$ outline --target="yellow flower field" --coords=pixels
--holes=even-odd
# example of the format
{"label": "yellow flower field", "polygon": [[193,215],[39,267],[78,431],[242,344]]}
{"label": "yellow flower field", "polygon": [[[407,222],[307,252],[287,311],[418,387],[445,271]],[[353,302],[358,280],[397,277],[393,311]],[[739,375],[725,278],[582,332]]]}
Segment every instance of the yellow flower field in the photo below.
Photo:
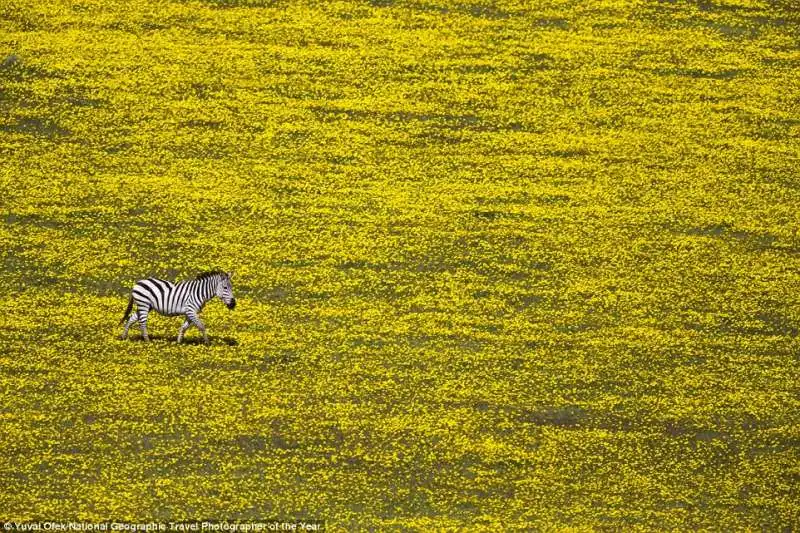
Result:
{"label": "yellow flower field", "polygon": [[[282,0],[0,0],[0,290],[0,520],[320,519],[332,530],[591,529],[632,530],[789,530],[800,527],[800,340],[800,11],[791,0],[461,0],[286,1]],[[235,312],[211,302],[203,314],[213,344],[204,347],[195,329],[180,346],[175,341],[181,319],[150,315],[151,344],[117,338],[131,285],[139,278],[185,279],[215,267],[234,271]]]}

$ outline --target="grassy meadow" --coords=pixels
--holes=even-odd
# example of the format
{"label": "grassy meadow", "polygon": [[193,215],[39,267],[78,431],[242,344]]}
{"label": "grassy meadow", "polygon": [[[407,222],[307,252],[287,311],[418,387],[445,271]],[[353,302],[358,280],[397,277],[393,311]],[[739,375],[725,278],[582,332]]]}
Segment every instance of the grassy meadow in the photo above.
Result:
{"label": "grassy meadow", "polygon": [[[0,0],[0,520],[322,519],[330,530],[592,529],[789,531],[800,526],[800,340],[800,9],[790,0],[376,0],[370,1],[190,0]],[[195,328],[182,346],[175,343],[181,319],[150,315],[151,344],[117,338],[132,282],[149,275],[178,281],[215,267],[234,271],[235,311],[211,302],[203,313],[212,344],[204,347]]]}

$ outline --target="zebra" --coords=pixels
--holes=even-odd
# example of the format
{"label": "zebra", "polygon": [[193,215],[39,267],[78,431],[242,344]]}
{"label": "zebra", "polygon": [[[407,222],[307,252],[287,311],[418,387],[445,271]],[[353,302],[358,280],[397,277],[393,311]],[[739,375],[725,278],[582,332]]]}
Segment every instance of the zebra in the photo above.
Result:
{"label": "zebra", "polygon": [[[185,332],[192,324],[202,332],[205,345],[209,343],[205,325],[198,316],[207,302],[215,297],[219,297],[231,311],[236,307],[236,301],[233,295],[231,279],[233,274],[217,270],[199,273],[194,279],[176,283],[154,278],[143,279],[136,282],[132,289],[127,308],[120,324],[125,323],[120,339],[126,340],[131,325],[138,320],[144,341],[149,342],[149,338],[146,325],[149,311],[154,310],[163,315],[170,316],[185,315],[185,319],[179,330],[177,342],[181,343]],[[137,309],[135,313],[131,313],[135,302]]]}

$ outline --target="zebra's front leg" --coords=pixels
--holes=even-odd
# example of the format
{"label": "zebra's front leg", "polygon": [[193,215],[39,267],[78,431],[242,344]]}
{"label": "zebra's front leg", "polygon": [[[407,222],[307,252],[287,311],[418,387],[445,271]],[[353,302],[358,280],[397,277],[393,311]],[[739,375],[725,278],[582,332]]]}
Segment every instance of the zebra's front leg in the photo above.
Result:
{"label": "zebra's front leg", "polygon": [[186,313],[187,319],[201,331],[203,335],[204,344],[209,344],[209,342],[205,326],[195,310],[188,310]]}
{"label": "zebra's front leg", "polygon": [[137,321],[137,313],[132,313],[125,324],[124,329],[120,337],[121,340],[126,340],[128,336],[128,332],[130,327],[133,323]]}
{"label": "zebra's front leg", "polygon": [[181,343],[183,338],[184,334],[188,328],[192,325],[191,321],[187,318],[183,323],[179,330],[178,336],[177,339],[177,343]]}

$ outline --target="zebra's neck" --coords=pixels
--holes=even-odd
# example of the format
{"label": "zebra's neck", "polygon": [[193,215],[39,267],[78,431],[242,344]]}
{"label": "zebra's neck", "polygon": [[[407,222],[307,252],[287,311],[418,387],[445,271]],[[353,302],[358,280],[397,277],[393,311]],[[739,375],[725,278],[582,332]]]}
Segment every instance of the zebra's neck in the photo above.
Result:
{"label": "zebra's neck", "polygon": [[201,303],[207,302],[216,296],[216,288],[219,280],[219,276],[212,276],[207,278],[192,281],[196,284],[197,289],[195,295],[200,298]]}

